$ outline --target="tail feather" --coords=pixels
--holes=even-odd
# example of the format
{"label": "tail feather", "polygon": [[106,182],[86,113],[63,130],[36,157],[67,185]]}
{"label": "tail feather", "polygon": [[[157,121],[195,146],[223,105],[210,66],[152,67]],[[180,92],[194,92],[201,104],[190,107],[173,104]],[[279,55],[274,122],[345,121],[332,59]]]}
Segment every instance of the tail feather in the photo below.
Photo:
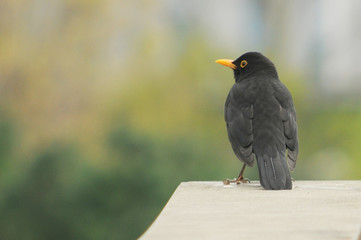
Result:
{"label": "tail feather", "polygon": [[257,160],[260,179],[260,182],[263,187],[268,190],[273,190],[292,189],[292,183],[286,160],[285,154],[281,152],[282,153],[277,153],[276,157],[271,157],[265,154],[261,155],[257,155]]}

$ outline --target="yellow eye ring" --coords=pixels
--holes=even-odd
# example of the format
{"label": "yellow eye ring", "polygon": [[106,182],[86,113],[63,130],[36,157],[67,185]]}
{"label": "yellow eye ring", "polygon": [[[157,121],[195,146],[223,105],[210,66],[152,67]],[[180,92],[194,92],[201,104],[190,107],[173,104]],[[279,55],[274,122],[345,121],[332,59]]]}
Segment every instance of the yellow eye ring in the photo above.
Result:
{"label": "yellow eye ring", "polygon": [[240,65],[242,69],[243,68],[246,67],[248,63],[246,60],[242,60]]}

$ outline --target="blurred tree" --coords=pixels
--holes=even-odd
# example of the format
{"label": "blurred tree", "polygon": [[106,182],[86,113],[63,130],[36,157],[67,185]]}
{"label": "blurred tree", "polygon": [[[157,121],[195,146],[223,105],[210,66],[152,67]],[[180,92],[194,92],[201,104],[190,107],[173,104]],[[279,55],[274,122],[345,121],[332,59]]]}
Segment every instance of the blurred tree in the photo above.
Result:
{"label": "blurred tree", "polygon": [[0,223],[0,239],[78,239],[79,234],[79,230],[74,228],[74,226],[70,220],[72,216],[71,208],[69,208],[69,192],[73,188],[71,187],[74,171],[74,156],[69,149],[58,146],[54,146],[36,156],[33,164],[20,181],[14,183],[11,187],[7,187],[3,193],[0,204],[1,214]]}

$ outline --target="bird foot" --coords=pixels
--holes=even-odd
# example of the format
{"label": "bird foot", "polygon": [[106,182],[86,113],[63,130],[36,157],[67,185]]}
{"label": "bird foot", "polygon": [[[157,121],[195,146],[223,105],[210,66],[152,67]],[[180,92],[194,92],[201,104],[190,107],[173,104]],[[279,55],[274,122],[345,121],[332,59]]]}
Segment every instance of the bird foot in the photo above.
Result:
{"label": "bird foot", "polygon": [[232,180],[231,179],[227,179],[227,178],[223,180],[223,184],[226,185],[231,185],[229,184],[234,183],[238,185],[238,184],[245,183],[250,183],[250,180],[247,178],[240,177],[242,178],[237,178],[236,180],[236,178]]}

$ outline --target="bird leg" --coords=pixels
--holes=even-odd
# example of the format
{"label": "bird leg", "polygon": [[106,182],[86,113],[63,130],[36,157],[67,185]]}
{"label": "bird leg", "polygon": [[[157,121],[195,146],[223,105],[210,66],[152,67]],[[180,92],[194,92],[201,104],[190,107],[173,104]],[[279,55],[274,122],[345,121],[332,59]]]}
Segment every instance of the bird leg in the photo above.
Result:
{"label": "bird leg", "polygon": [[223,181],[224,185],[229,185],[230,183],[234,183],[238,184],[243,183],[250,183],[250,180],[248,179],[243,177],[243,174],[246,167],[246,164],[243,164],[243,166],[237,178],[232,180],[230,179],[224,179]]}

